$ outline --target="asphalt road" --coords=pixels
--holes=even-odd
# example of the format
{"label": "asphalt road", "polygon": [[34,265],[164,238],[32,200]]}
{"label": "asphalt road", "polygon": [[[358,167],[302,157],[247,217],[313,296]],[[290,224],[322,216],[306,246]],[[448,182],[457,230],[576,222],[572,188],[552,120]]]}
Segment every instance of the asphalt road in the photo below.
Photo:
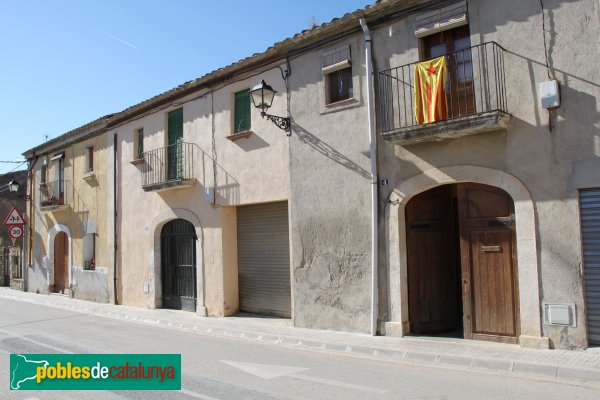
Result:
{"label": "asphalt road", "polygon": [[[427,366],[402,362],[388,362],[351,355],[340,355],[302,349],[290,349],[265,344],[192,333],[105,318],[22,302],[0,299],[0,356],[4,359],[0,366],[1,398],[17,399],[179,399],[227,400],[316,399],[403,399],[410,400],[481,399],[600,399],[600,383],[587,384],[555,379],[547,380],[494,373],[476,372],[464,369]],[[11,353],[182,353],[182,391],[9,391],[9,357]]]}

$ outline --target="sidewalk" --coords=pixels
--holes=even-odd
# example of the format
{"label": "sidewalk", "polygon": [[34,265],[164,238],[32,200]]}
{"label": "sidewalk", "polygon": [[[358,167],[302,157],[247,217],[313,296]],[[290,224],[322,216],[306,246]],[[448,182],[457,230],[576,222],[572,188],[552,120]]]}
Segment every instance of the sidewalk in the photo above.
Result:
{"label": "sidewalk", "polygon": [[545,350],[524,348],[514,345],[446,338],[405,337],[401,338],[380,336],[375,337],[361,334],[307,329],[292,327],[290,319],[264,318],[252,315],[221,318],[200,317],[190,312],[162,309],[151,310],[125,306],[90,302],[54,295],[41,295],[17,291],[7,288],[0,288],[0,298],[27,302],[105,317],[113,318],[170,329],[177,329],[204,335],[218,336],[291,347],[306,348],[321,351],[338,352],[378,358],[382,360],[429,364],[479,370],[531,375],[548,378],[560,378],[600,382],[600,348],[583,351]]}

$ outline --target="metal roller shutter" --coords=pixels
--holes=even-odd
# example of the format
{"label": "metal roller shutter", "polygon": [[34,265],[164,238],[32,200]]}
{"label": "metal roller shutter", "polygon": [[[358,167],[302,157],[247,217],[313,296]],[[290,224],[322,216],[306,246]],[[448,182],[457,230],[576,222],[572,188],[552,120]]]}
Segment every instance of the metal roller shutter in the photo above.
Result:
{"label": "metal roller shutter", "polygon": [[246,312],[287,317],[291,316],[291,302],[288,215],[288,206],[286,201],[274,203],[240,206],[237,210],[238,259],[240,310]]}
{"label": "metal roller shutter", "polygon": [[580,202],[582,229],[582,241],[584,270],[586,289],[586,303],[588,327],[588,337],[591,344],[600,345],[600,188],[580,191]]}

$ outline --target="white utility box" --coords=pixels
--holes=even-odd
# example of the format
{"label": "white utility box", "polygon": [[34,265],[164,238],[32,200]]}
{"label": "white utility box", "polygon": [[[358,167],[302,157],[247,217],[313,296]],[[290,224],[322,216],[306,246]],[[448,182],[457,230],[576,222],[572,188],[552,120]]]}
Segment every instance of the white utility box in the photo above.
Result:
{"label": "white utility box", "polygon": [[556,108],[560,106],[560,91],[558,83],[555,79],[550,81],[542,82],[540,84],[540,97],[542,108],[549,109]]}

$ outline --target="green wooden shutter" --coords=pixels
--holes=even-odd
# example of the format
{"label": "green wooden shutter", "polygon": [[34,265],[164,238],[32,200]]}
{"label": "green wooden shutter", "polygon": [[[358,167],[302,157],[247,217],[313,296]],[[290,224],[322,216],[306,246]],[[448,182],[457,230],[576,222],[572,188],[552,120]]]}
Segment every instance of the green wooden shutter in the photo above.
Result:
{"label": "green wooden shutter", "polygon": [[182,141],[183,137],[183,109],[178,109],[168,113],[168,146],[176,143]]}
{"label": "green wooden shutter", "polygon": [[249,90],[245,90],[240,92],[235,93],[235,104],[234,127],[234,133],[244,132],[250,130],[251,126],[250,105],[250,97]]}
{"label": "green wooden shutter", "polygon": [[181,179],[183,174],[183,148],[182,144],[183,140],[183,109],[178,109],[168,113],[168,149],[167,153],[168,159],[168,168],[167,175],[169,180],[174,179]]}

